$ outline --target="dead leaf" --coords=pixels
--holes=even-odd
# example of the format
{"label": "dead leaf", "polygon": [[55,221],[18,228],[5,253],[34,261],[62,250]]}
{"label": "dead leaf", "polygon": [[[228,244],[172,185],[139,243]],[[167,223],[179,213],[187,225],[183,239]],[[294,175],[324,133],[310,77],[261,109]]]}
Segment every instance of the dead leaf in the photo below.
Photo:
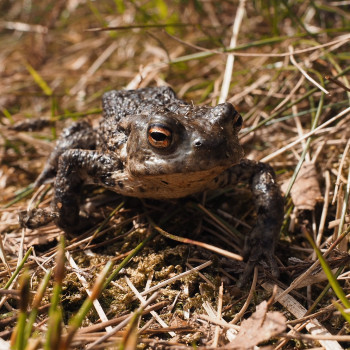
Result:
{"label": "dead leaf", "polygon": [[247,319],[242,322],[240,331],[234,341],[225,346],[224,349],[243,349],[245,350],[250,349],[262,342],[267,341],[284,331],[286,328],[286,319],[282,313],[274,311],[272,312],[268,312],[268,305],[266,301],[264,301],[258,305],[255,312]]}
{"label": "dead leaf", "polygon": [[[301,168],[294,184],[291,190],[291,196],[294,204],[297,209],[302,210],[313,210],[318,201],[319,202],[323,200],[320,190],[319,184],[317,178],[317,172],[314,163],[310,162],[304,162]],[[286,190],[290,181],[288,181],[282,186],[282,190]]]}

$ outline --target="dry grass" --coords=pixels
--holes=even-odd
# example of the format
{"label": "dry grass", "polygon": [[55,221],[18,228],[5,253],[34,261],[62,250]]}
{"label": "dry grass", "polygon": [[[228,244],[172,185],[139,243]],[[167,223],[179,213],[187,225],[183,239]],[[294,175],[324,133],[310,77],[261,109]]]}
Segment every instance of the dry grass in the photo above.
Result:
{"label": "dry grass", "polygon": [[[205,196],[164,203],[115,198],[98,189],[88,189],[85,194],[93,203],[105,203],[98,209],[107,216],[115,208],[119,208],[102,229],[95,233],[95,228],[81,237],[67,237],[63,283],[51,278],[39,306],[31,341],[41,348],[55,325],[63,325],[63,337],[74,329],[73,348],[91,347],[95,341],[94,349],[116,347],[121,341],[125,348],[191,348],[194,344],[203,349],[217,348],[229,343],[242,325],[240,321],[249,317],[261,301],[269,299],[273,283],[279,284],[279,293],[288,288],[287,296],[278,298],[273,308],[284,313],[295,332],[276,336],[267,343],[280,348],[307,348],[336,346],[335,338],[349,345],[348,325],[332,304],[335,297],[318,265],[309,270],[316,256],[303,232],[309,231],[323,252],[344,232],[348,231],[349,165],[349,58],[350,5],[348,1],[249,1],[240,5],[245,11],[241,25],[231,31],[240,1],[91,1],[87,0],[51,1],[4,1],[0,3],[1,16],[0,25],[0,99],[1,115],[0,132],[1,268],[0,337],[8,342],[18,320],[25,319],[26,311],[34,308],[31,293],[35,293],[47,269],[55,267],[56,245],[62,232],[52,224],[33,231],[19,228],[17,212],[30,206],[49,207],[53,189],[47,186],[34,194],[30,186],[39,173],[61,129],[77,118],[99,118],[101,95],[107,90],[169,84],[183,99],[215,106],[220,95],[225,96],[223,81],[229,77],[227,100],[234,103],[246,121],[240,138],[250,159],[268,161],[277,172],[279,183],[293,184],[291,195],[286,197],[285,220],[276,251],[282,276],[275,282],[260,265],[253,288],[238,289],[234,284],[244,265],[200,247],[175,242],[156,233],[153,223],[178,236],[186,236],[239,254],[245,233],[255,221],[246,187],[240,187],[224,193],[209,193]],[[108,260],[123,264],[105,289],[84,318],[81,329],[73,317],[87,297],[87,293]],[[344,275],[340,283],[346,295],[349,290],[347,237],[327,251],[329,264]],[[9,126],[39,116],[52,120],[52,126],[41,131],[27,132],[10,130]],[[10,283],[9,279],[29,247],[33,247],[25,264],[30,274]],[[47,308],[55,303],[62,306],[62,319]],[[316,336],[312,328],[314,323],[330,331]],[[234,62],[224,51],[236,44]],[[293,177],[301,166],[303,177],[295,182]],[[111,338],[100,339],[115,327]],[[190,273],[175,277],[196,266],[201,266]],[[293,295],[296,307],[292,308],[288,302]],[[326,287],[325,296],[313,304]],[[110,30],[88,30],[107,27],[115,28]],[[158,289],[152,300],[147,297]],[[58,328],[52,336],[61,336]],[[24,346],[17,342],[15,346],[19,349]],[[309,164],[306,172],[302,162]],[[0,343],[2,349],[9,343]],[[325,338],[334,342],[321,342]]]}

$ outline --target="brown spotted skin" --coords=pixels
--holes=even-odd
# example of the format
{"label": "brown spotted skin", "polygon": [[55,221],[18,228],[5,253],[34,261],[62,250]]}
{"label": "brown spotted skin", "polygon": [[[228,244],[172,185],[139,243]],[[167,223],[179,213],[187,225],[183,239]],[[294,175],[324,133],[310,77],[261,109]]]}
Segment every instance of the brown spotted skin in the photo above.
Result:
{"label": "brown spotted skin", "polygon": [[246,241],[244,252],[249,263],[242,278],[246,279],[257,262],[262,258],[268,262],[275,276],[279,273],[273,256],[275,241],[278,236],[283,217],[283,201],[278,188],[272,168],[265,164],[242,160],[243,151],[238,141],[238,133],[241,127],[241,117],[230,103],[221,104],[215,107],[198,107],[178,99],[173,91],[167,87],[137,89],[106,92],[102,98],[103,116],[98,127],[94,128],[87,121],[79,121],[64,130],[42,173],[36,181],[37,186],[54,179],[55,183],[55,194],[52,206],[56,217],[56,224],[66,231],[74,232],[79,226],[79,193],[83,184],[96,184],[126,196],[161,199],[177,198],[183,197],[209,189],[231,186],[240,181],[249,182],[255,199],[258,216],[257,224]]}

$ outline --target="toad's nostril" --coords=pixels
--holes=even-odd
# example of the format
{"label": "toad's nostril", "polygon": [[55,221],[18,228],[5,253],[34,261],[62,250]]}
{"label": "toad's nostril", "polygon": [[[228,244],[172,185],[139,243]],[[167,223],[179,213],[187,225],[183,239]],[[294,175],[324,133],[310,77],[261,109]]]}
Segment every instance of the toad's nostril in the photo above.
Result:
{"label": "toad's nostril", "polygon": [[199,140],[195,140],[194,142],[194,146],[197,147],[201,147],[202,146],[202,142]]}

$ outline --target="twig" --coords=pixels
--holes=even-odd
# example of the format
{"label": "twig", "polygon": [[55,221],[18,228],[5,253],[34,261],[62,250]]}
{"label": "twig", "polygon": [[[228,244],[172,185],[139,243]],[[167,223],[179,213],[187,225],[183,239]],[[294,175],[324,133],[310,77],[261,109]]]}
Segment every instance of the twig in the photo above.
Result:
{"label": "twig", "polygon": [[149,289],[144,291],[139,295],[143,296],[149,294],[171,283],[188,275],[205,268],[211,265],[212,263],[212,261],[208,261],[190,270],[184,272],[165,281],[164,281]]}
{"label": "twig", "polygon": [[[146,299],[140,294],[127,276],[125,276],[125,279],[128,285],[135,295],[140,301],[142,306],[145,307],[146,303]],[[167,328],[169,327],[163,320],[154,310],[150,311],[151,314],[157,321],[162,327]],[[176,333],[172,331],[170,331],[168,332],[171,337],[175,337],[176,335]]]}
{"label": "twig", "polygon": [[[134,315],[132,312],[124,321],[123,321],[117,326],[113,328],[113,330],[109,332],[91,344],[86,348],[86,350],[90,350],[95,348],[95,346],[103,342],[108,339],[113,335],[116,333],[125,326],[127,325]],[[141,314],[145,307],[149,305],[157,298],[158,294],[156,291],[146,302],[145,305],[141,306],[136,312]]]}
{"label": "twig", "polygon": [[112,42],[104,51],[93,63],[87,71],[80,79],[70,90],[70,94],[74,95],[76,94],[83,89],[90,76],[92,76],[98,69],[112,54],[118,47],[118,43],[116,41],[112,41]]}
{"label": "twig", "polygon": [[239,255],[223,249],[217,247],[206,243],[197,241],[184,237],[180,237],[169,233],[162,229],[158,226],[153,223],[153,227],[160,233],[164,236],[170,239],[184,243],[195,245],[222,255],[229,258],[234,260],[243,261],[243,257]]}
{"label": "twig", "polygon": [[[220,321],[222,317],[222,313],[223,295],[223,282],[221,282],[221,284],[219,288],[218,302],[217,315],[216,319],[219,321]],[[212,345],[215,349],[218,345],[220,333],[220,327],[218,324],[215,329],[214,338]]]}
{"label": "twig", "polygon": [[[240,48],[231,48],[233,49],[228,48],[224,51],[219,49],[215,50],[209,50],[205,48],[201,48],[203,52],[178,57],[174,59],[168,63],[175,63],[198,59],[212,56],[216,54],[225,54],[229,55],[233,51],[235,56],[250,57],[288,57],[292,54],[290,52],[276,53],[261,53],[257,52],[255,53],[251,53],[239,52],[235,50]],[[295,50],[292,55],[296,55],[312,51],[315,51],[321,48],[327,47],[336,44],[340,43],[340,46],[348,43],[350,37],[350,33],[345,35],[341,35],[339,38],[324,44],[319,45],[310,47],[305,49]],[[288,39],[286,37],[281,37],[280,41]],[[198,45],[196,48],[199,49]]]}
{"label": "twig", "polygon": [[258,274],[258,269],[256,266],[254,269],[254,272],[252,284],[247,298],[244,304],[241,309],[230,322],[230,324],[236,324],[239,320],[244,314],[248,307],[254,294],[256,287],[257,280]]}
{"label": "twig", "polygon": [[291,46],[289,46],[290,54],[291,52],[290,59],[292,63],[305,77],[307,79],[313,84],[326,94],[328,94],[330,93],[319,84],[311,77],[308,74],[296,61],[294,58],[293,53],[293,47]]}
{"label": "twig", "polygon": [[[322,336],[331,336],[325,327],[323,327],[321,323],[316,319],[312,319],[305,326],[308,331],[313,335],[317,336],[317,338],[321,344],[323,346],[327,349],[337,350],[341,350],[343,348],[334,340],[330,341],[326,341],[322,340]],[[298,301],[289,295],[285,295],[284,291],[277,286],[278,294],[277,298],[279,303],[280,303],[290,312],[297,318],[303,317],[307,311]],[[274,287],[273,284],[266,282],[262,284],[263,288],[271,292]],[[282,293],[285,296],[281,297]]]}
{"label": "twig", "polygon": [[[219,99],[219,103],[224,103],[227,98],[230,85],[233,68],[234,60],[234,54],[229,54],[227,58],[225,70],[224,77],[222,85],[221,92]],[[246,0],[240,0],[237,10],[235,19],[233,27],[232,38],[231,36],[230,49],[236,47],[237,39],[239,30],[241,25],[245,10],[245,4]]]}
{"label": "twig", "polygon": [[302,76],[297,83],[286,97],[271,111],[271,114],[275,113],[277,111],[285,105],[291,98],[299,88],[302,84],[304,82],[305,78],[306,77]]}
{"label": "twig", "polygon": [[267,162],[279,155],[283,153],[287,150],[291,148],[302,141],[303,140],[313,135],[338,119],[349,113],[350,113],[350,107],[346,108],[346,109],[339,113],[335,116],[327,121],[316,128],[300,137],[294,141],[262,159],[261,162]]}
{"label": "twig", "polygon": [[319,226],[316,242],[316,243],[318,247],[321,243],[322,238],[325,226],[327,215],[329,203],[330,180],[330,176],[329,171],[325,171],[324,174],[325,182],[326,186],[325,187],[324,202],[321,216]]}
{"label": "twig", "polygon": [[[77,276],[80,282],[83,286],[85,290],[90,298],[92,293],[89,287],[89,285],[84,276],[79,273],[79,268],[77,264],[75,262],[69,251],[66,251],[66,256],[67,260]],[[98,300],[99,299],[94,299],[93,302],[94,307],[102,322],[106,322],[109,320],[108,319],[101,305]],[[112,326],[108,326],[105,328],[107,332],[112,330]]]}
{"label": "twig", "polygon": [[343,153],[341,159],[338,169],[337,177],[335,185],[334,193],[332,201],[332,205],[334,205],[336,200],[340,183],[342,169],[343,169],[344,164],[347,154],[349,150],[350,144],[350,139],[348,140]]}
{"label": "twig", "polygon": [[[283,297],[289,293],[294,289],[298,287],[302,280],[311,274],[320,264],[319,260],[317,260],[311,265],[307,271],[306,271],[292,282],[289,287],[280,294],[277,297],[275,301],[279,301],[279,299]],[[325,259],[337,245],[350,233],[350,228],[348,228],[343,234],[336,239],[326,251],[323,255]]]}

